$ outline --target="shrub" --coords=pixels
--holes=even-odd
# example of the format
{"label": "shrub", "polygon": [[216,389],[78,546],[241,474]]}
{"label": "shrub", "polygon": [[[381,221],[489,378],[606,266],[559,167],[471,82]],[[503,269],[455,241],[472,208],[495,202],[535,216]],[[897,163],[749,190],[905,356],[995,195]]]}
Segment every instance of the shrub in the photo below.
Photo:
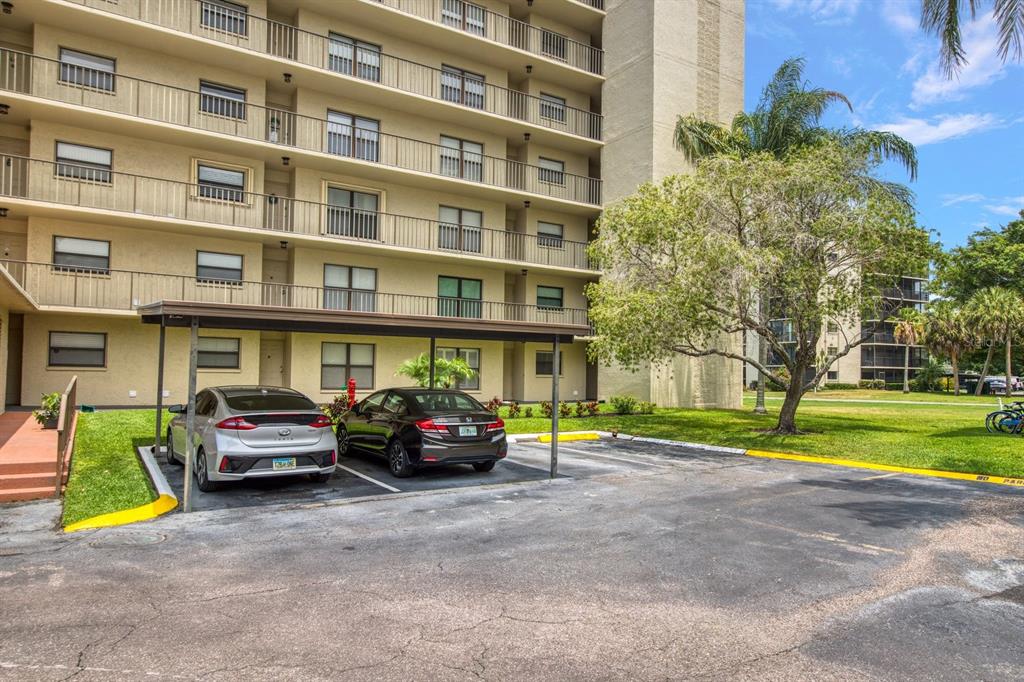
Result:
{"label": "shrub", "polygon": [[514,419],[520,417],[521,408],[518,402],[514,401],[510,401],[508,409],[508,417]]}
{"label": "shrub", "polygon": [[886,385],[884,380],[880,379],[863,379],[858,382],[858,388],[865,389],[876,389],[878,390],[885,389]]}
{"label": "shrub", "polygon": [[532,406],[526,406],[524,414],[525,418],[532,418],[534,415],[534,411]]}
{"label": "shrub", "polygon": [[859,384],[846,383],[836,382],[829,382],[824,384],[823,388],[829,390],[852,390],[860,388]]}
{"label": "shrub", "polygon": [[654,410],[656,406],[655,403],[647,401],[640,401],[637,406],[637,412],[640,414],[653,414]]}
{"label": "shrub", "polygon": [[48,394],[42,394],[40,407],[32,413],[34,417],[39,424],[44,425],[49,421],[57,420],[59,417],[61,397],[61,393],[57,392],[53,392]]}
{"label": "shrub", "polygon": [[572,406],[568,403],[560,401],[558,406],[559,416],[563,418],[567,418],[571,416],[572,412]]}
{"label": "shrub", "polygon": [[903,382],[889,382],[884,385],[885,390],[902,391],[903,389]]}
{"label": "shrub", "polygon": [[485,409],[490,412],[496,414],[501,406],[503,405],[503,400],[496,396],[489,401],[485,404]]}
{"label": "shrub", "polygon": [[334,424],[338,424],[342,415],[349,409],[349,403],[347,394],[340,394],[335,396],[331,402],[321,405],[321,409],[325,415],[329,417]]}
{"label": "shrub", "polygon": [[541,415],[546,418],[552,418],[552,403],[549,401],[542,401],[540,404]]}
{"label": "shrub", "polygon": [[597,415],[599,411],[599,405],[597,401],[589,401],[585,404],[585,408],[587,415],[592,417]]}
{"label": "shrub", "polygon": [[584,417],[586,409],[583,402],[577,401],[574,406],[574,413],[576,417]]}
{"label": "shrub", "polygon": [[609,401],[615,411],[620,414],[625,415],[633,414],[636,409],[638,400],[635,397],[626,395],[628,396],[613,396],[609,398]]}

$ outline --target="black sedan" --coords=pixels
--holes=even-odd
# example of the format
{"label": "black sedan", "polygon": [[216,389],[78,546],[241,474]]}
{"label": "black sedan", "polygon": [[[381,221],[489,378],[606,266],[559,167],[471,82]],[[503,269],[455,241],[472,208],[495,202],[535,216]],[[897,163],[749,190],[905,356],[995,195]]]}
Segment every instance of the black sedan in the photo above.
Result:
{"label": "black sedan", "polygon": [[476,399],[457,390],[414,388],[394,388],[376,392],[356,404],[342,416],[336,430],[340,455],[354,449],[386,456],[391,474],[397,477],[406,477],[423,467],[456,464],[472,464],[478,472],[489,472],[508,452],[503,420],[485,409]]}

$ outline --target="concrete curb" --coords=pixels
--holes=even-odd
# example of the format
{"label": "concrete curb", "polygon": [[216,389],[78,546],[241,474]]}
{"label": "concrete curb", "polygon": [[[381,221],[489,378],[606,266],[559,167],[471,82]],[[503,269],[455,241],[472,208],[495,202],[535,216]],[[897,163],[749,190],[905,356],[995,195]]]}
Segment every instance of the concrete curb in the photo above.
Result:
{"label": "concrete curb", "polygon": [[152,502],[129,509],[104,514],[79,521],[64,527],[64,531],[68,533],[84,530],[123,525],[151,519],[166,513],[176,508],[178,504],[177,498],[148,447],[138,447],[137,451],[145,469],[157,493],[157,498]]}

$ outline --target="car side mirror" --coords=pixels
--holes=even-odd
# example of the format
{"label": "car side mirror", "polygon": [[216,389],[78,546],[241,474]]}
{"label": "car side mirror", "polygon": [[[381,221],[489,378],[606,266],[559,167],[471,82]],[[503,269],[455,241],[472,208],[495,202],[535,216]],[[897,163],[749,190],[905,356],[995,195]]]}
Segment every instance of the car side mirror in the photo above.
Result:
{"label": "car side mirror", "polygon": [[181,414],[186,413],[187,409],[185,405],[181,404],[173,404],[168,406],[167,411],[173,414]]}

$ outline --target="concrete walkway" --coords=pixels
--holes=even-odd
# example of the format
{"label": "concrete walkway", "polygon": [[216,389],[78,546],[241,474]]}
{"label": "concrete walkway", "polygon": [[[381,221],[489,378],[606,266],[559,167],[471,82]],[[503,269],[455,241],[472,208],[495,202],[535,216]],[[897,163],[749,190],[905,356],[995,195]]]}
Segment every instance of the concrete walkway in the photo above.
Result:
{"label": "concrete walkway", "polygon": [[[818,398],[804,397],[801,402],[859,403],[872,404],[920,405],[929,406],[945,406],[964,407],[987,408],[991,410],[999,409],[998,403],[981,403],[957,402],[902,400],[868,399],[824,398]],[[766,396],[765,401],[783,401],[784,397]],[[1013,401],[1006,401],[1007,405]]]}
{"label": "concrete walkway", "polygon": [[[44,430],[36,421],[30,412],[12,411],[0,415],[0,502],[8,502],[40,499],[54,496],[56,492],[57,442],[57,433],[56,429]],[[67,469],[65,466],[65,482]]]}

